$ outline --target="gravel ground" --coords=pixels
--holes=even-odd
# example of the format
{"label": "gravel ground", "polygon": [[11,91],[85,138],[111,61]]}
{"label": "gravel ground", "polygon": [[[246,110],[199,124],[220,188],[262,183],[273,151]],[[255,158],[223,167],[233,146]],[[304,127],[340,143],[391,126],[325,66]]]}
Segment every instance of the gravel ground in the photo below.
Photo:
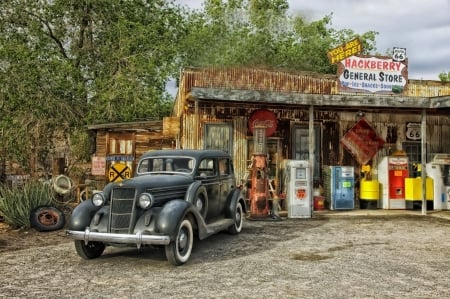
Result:
{"label": "gravel ground", "polygon": [[450,220],[436,217],[416,215],[368,215],[338,216],[324,213],[309,219],[285,219],[279,222],[263,221],[247,221],[241,234],[234,236],[221,233],[195,244],[193,255],[188,263],[179,267],[172,266],[166,261],[163,248],[132,249],[128,248],[108,248],[100,258],[86,262],[76,255],[72,240],[65,239],[63,231],[47,233],[29,233],[17,232],[15,236],[0,232],[0,297],[54,298],[197,298],[450,298]]}

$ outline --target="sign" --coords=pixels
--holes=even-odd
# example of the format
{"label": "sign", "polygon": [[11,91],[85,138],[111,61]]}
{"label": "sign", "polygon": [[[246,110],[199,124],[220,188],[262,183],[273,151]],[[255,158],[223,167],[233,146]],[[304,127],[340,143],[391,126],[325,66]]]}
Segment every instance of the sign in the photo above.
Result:
{"label": "sign", "polygon": [[366,165],[378,151],[378,150],[382,148],[385,142],[380,136],[378,136],[374,128],[362,117],[340,140],[341,144],[353,155],[360,165]]}
{"label": "sign", "polygon": [[134,156],[130,155],[109,155],[111,156],[107,156],[106,159],[108,161],[126,161],[124,162],[134,161]]}
{"label": "sign", "polygon": [[347,58],[362,52],[362,45],[358,37],[348,42],[331,50],[327,52],[327,55],[331,64],[333,64],[343,60]]}
{"label": "sign", "polygon": [[106,159],[105,157],[93,156],[92,159],[91,164],[92,162],[91,170],[91,174],[95,176],[104,176],[106,171]]}
{"label": "sign", "polygon": [[403,92],[406,86],[408,78],[407,71],[407,66],[406,62],[395,61],[391,58],[381,57],[367,57],[351,56],[338,63],[338,84],[341,92],[364,92],[390,94],[399,93]]}
{"label": "sign", "polygon": [[125,164],[121,163],[117,163],[110,166],[108,173],[108,177],[110,182],[119,182],[125,179],[127,179],[131,178],[131,169]]}
{"label": "sign", "polygon": [[406,125],[406,138],[409,140],[413,140],[418,141],[416,140],[421,140],[421,123],[408,122]]}
{"label": "sign", "polygon": [[393,61],[399,61],[401,62],[406,60],[406,48],[404,48],[394,47],[392,57]]}
{"label": "sign", "polygon": [[296,191],[296,195],[297,199],[303,200],[306,196],[306,190],[304,189],[297,189]]}
{"label": "sign", "polygon": [[254,111],[250,116],[248,123],[249,129],[252,134],[255,127],[266,127],[265,134],[267,137],[271,136],[276,131],[277,127],[277,118],[275,114],[271,111],[266,109],[261,109]]}

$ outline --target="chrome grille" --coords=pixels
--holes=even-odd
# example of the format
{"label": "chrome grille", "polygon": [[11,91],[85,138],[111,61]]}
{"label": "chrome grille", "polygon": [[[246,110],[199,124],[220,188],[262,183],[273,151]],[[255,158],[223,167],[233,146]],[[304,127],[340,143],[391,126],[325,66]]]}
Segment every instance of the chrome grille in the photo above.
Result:
{"label": "chrome grille", "polygon": [[133,218],[134,207],[135,189],[133,188],[114,188],[112,192],[111,200],[111,204],[110,233],[129,233],[130,225]]}

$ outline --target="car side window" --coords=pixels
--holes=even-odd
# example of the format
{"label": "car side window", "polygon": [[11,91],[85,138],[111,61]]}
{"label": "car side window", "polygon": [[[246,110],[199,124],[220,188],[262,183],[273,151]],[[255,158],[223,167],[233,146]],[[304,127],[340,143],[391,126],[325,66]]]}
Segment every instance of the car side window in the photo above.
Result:
{"label": "car side window", "polygon": [[216,170],[217,168],[215,164],[215,160],[211,158],[205,158],[200,162],[199,167],[197,171],[197,175],[201,177],[209,177],[218,175]]}
{"label": "car side window", "polygon": [[226,176],[230,174],[230,162],[228,158],[220,158],[219,161],[219,172],[221,176]]}

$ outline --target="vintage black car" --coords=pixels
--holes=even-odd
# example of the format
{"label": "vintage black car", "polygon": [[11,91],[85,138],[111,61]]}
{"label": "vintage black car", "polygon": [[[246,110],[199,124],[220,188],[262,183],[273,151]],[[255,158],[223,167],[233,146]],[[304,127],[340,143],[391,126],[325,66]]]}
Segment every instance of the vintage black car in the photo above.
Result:
{"label": "vintage black car", "polygon": [[232,234],[238,234],[242,229],[246,211],[246,204],[240,188],[236,184],[232,160],[227,152],[215,150],[160,150],[146,153],[141,158],[137,167],[135,177],[116,183],[108,183],[102,192],[96,193],[90,199],[83,202],[73,210],[66,235],[74,239],[77,253],[84,259],[91,259],[101,256],[106,246],[140,246],[153,245],[164,246],[167,259],[171,264],[180,265],[185,263],[190,259],[195,235],[200,240],[218,232],[225,230]]}

